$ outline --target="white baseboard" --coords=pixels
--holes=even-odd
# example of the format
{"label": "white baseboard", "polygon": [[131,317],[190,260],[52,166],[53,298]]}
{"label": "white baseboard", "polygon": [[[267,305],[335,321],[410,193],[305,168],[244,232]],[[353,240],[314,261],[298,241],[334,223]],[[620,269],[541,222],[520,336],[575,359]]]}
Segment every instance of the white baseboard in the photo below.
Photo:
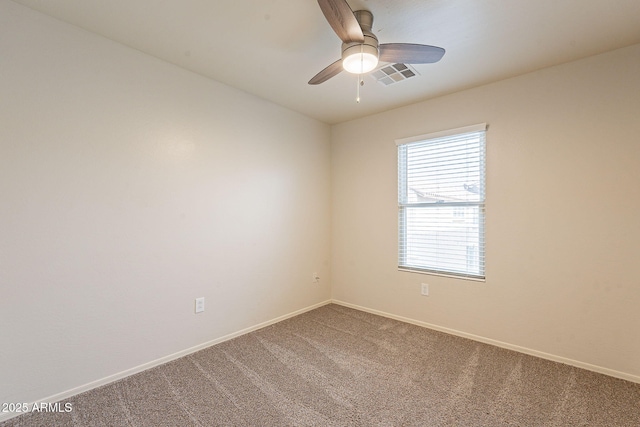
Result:
{"label": "white baseboard", "polygon": [[412,324],[434,330],[495,346],[544,359],[569,365],[602,374],[640,384],[640,376],[634,375],[587,363],[519,346],[480,336],[424,322],[361,306],[334,299],[332,303],[377,315]]}
{"label": "white baseboard", "polygon": [[[185,356],[217,344],[260,329],[323,306],[331,303],[331,300],[327,300],[261,323],[241,330],[204,343],[178,352],[103,378],[75,388],[38,400],[37,403],[55,403],[69,398],[76,395],[90,390],[116,381]],[[0,423],[14,417],[21,415],[21,413],[0,413]],[[28,407],[30,408],[37,402],[31,402]]]}

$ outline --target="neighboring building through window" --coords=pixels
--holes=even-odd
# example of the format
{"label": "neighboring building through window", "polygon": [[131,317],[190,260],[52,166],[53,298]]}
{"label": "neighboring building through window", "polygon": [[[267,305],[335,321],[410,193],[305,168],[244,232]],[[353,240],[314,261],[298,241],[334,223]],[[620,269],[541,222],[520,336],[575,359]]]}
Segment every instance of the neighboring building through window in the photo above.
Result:
{"label": "neighboring building through window", "polygon": [[485,243],[484,234],[485,212],[485,143],[486,123],[458,129],[398,140],[399,268],[403,270],[420,271],[479,279],[485,279]]}

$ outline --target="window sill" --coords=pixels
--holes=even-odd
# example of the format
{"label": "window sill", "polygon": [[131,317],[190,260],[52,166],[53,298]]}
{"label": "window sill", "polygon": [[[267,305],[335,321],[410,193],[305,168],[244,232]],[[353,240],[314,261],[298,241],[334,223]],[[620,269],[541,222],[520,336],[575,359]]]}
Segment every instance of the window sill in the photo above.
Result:
{"label": "window sill", "polygon": [[407,267],[402,267],[398,266],[398,271],[436,276],[443,277],[479,282],[486,282],[486,277],[469,276],[453,274],[454,273],[448,274],[449,273],[438,272],[427,270],[416,269]]}

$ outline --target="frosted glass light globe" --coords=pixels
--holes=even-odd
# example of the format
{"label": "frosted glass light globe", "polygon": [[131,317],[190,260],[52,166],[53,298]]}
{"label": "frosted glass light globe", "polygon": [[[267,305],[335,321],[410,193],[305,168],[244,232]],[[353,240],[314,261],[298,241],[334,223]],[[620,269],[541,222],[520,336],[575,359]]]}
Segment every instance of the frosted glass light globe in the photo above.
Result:
{"label": "frosted glass light globe", "polygon": [[357,74],[361,74],[369,72],[376,68],[378,61],[378,56],[371,53],[363,52],[356,52],[348,56],[344,57],[342,65],[346,72]]}

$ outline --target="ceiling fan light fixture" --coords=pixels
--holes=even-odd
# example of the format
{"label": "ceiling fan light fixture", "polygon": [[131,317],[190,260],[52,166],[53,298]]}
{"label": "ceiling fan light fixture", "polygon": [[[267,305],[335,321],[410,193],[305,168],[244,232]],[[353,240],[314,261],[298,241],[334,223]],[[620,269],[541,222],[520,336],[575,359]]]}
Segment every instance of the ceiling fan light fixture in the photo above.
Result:
{"label": "ceiling fan light fixture", "polygon": [[379,54],[378,47],[378,39],[372,34],[365,31],[364,38],[364,43],[353,42],[349,43],[344,43],[342,49],[342,64],[345,71],[355,74],[362,74],[367,73],[373,70],[377,67]]}
{"label": "ceiling fan light fixture", "polygon": [[343,66],[344,70],[350,73],[357,74],[362,74],[367,73],[375,69],[378,63],[378,58],[375,54],[364,52],[355,52],[343,58]]}

